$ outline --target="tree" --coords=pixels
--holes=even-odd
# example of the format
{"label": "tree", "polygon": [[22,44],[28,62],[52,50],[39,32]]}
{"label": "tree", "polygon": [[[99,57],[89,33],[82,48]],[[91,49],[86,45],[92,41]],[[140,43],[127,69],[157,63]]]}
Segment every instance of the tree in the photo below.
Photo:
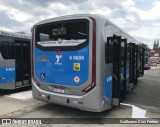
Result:
{"label": "tree", "polygon": [[159,43],[159,38],[157,41],[157,51],[160,51],[159,48],[160,50]]}
{"label": "tree", "polygon": [[150,52],[151,49],[149,48],[147,44],[141,43],[138,45],[142,48],[144,48],[144,50]]}
{"label": "tree", "polygon": [[156,40],[155,38],[153,45],[153,50],[156,50]]}
{"label": "tree", "polygon": [[156,38],[153,44],[153,50],[158,51],[159,51],[159,39],[156,40]]}

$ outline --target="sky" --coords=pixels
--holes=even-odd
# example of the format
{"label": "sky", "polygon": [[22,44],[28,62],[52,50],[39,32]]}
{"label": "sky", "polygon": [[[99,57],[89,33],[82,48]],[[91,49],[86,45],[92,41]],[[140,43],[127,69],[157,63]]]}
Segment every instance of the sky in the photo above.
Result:
{"label": "sky", "polygon": [[155,39],[160,39],[160,0],[0,0],[0,30],[3,30],[12,32],[16,32],[23,31],[30,32],[32,26],[36,23],[42,20],[46,19],[65,15],[90,13],[95,14],[100,14],[106,16],[109,20],[129,34],[135,38],[140,42],[147,44],[151,48],[153,47],[153,43]]}

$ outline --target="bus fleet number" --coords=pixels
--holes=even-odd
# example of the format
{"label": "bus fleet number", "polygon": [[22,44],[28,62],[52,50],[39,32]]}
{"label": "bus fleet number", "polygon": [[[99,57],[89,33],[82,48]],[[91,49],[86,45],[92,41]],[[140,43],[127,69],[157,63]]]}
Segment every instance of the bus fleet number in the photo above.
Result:
{"label": "bus fleet number", "polygon": [[77,56],[73,55],[75,56],[69,56],[69,59],[72,60],[84,60],[84,56]]}

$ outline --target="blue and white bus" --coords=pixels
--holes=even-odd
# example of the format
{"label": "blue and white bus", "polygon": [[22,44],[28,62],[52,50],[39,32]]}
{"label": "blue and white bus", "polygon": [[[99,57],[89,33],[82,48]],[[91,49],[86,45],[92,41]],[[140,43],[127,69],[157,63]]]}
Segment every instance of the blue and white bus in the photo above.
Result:
{"label": "blue and white bus", "polygon": [[18,88],[20,88],[26,86],[31,85],[30,81],[31,77],[30,68],[31,68],[30,63],[30,45],[31,35],[26,34],[16,33],[4,31],[1,30],[0,33],[0,89],[2,90],[6,89],[7,90],[12,90]]}
{"label": "blue and white bus", "polygon": [[121,100],[125,98],[126,93],[136,84],[138,76],[141,71],[138,66],[142,63],[138,63],[139,59],[138,54],[138,42],[132,37],[123,31],[104,17],[100,15],[88,14],[76,15],[64,16],[45,20],[35,24],[32,30],[32,87],[33,97],[39,100],[45,101],[58,104],[95,112],[100,112],[109,109],[114,105],[120,105]]}

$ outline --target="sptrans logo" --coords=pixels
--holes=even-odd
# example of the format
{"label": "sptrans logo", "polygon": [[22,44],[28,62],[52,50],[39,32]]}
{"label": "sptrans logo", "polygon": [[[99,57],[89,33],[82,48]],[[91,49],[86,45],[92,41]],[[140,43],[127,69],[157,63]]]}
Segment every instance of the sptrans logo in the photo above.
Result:
{"label": "sptrans logo", "polygon": [[56,60],[55,65],[62,65],[62,62],[61,64],[60,60],[62,57],[62,55],[56,55]]}

